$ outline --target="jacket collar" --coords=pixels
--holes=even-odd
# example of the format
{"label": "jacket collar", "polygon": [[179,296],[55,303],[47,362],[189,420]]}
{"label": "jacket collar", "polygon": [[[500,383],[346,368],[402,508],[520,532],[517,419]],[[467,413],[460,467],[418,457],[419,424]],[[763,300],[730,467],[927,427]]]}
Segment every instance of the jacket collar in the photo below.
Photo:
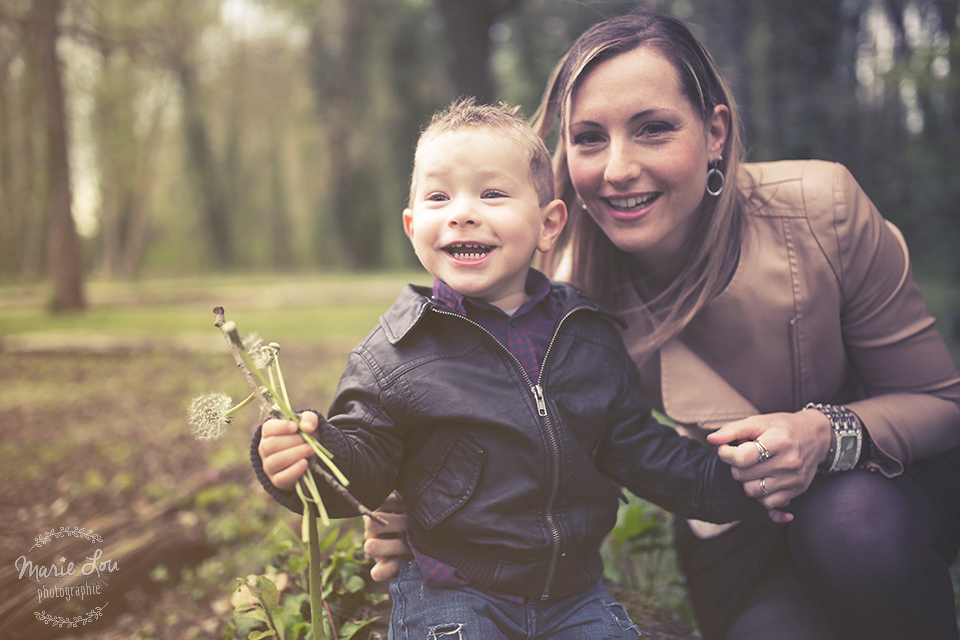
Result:
{"label": "jacket collar", "polygon": [[[441,280],[435,279],[432,293],[434,298],[444,303],[452,310],[462,315],[468,315],[463,301],[480,308],[495,309],[493,305],[467,297],[457,291]],[[551,284],[547,276],[535,269],[530,268],[526,277],[525,288],[528,298],[515,312],[519,314],[527,311],[550,294],[552,290]]]}
{"label": "jacket collar", "polygon": [[[380,318],[380,323],[390,344],[395,346],[417,326],[428,310],[434,309],[450,311],[445,305],[433,297],[431,288],[407,284],[396,301]],[[600,314],[622,327],[627,326],[624,321],[604,308],[594,299],[566,283],[552,282],[553,292],[559,296],[562,303],[561,318],[576,309],[588,309]]]}

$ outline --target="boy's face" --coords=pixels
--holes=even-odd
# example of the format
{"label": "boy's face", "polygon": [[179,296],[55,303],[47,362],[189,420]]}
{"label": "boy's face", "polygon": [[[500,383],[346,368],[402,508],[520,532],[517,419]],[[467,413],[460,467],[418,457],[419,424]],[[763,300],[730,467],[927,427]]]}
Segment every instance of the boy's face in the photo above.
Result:
{"label": "boy's face", "polygon": [[524,287],[532,256],[536,250],[549,251],[566,220],[566,210],[562,201],[556,200],[541,208],[531,180],[528,161],[520,146],[497,132],[482,128],[467,128],[440,134],[421,143],[416,155],[413,207],[403,212],[404,228],[421,262],[430,273],[464,295],[479,299],[504,309],[516,308],[526,299]]}

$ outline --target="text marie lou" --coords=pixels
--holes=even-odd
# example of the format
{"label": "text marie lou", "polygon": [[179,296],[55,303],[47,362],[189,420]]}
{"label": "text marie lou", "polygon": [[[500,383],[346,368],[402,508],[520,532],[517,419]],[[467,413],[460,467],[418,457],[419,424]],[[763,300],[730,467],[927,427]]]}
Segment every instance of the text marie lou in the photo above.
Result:
{"label": "text marie lou", "polygon": [[[61,559],[61,565],[52,563],[48,566],[35,564],[22,555],[15,562],[15,567],[19,572],[18,578],[22,579],[25,575],[37,583],[50,577],[64,577],[76,575],[78,569],[74,562],[64,563],[66,559]],[[104,573],[111,573],[118,570],[118,563],[111,559],[101,561],[102,551],[97,549],[92,557],[86,557],[87,561],[80,566],[79,571],[85,576],[89,576],[95,573],[99,577]]]}

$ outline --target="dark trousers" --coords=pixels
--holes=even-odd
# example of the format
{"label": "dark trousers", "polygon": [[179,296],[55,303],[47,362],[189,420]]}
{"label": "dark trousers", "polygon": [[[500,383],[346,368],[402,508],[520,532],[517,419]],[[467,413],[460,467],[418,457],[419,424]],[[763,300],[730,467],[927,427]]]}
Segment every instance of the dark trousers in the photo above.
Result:
{"label": "dark trousers", "polygon": [[960,446],[938,456],[914,463],[901,475],[892,479],[865,470],[817,477],[806,492],[790,504],[795,520],[788,524],[742,523],[714,538],[699,540],[679,518],[674,530],[680,566],[687,578],[688,591],[705,640],[743,640],[757,638],[828,640],[930,638],[957,640],[958,634],[952,582],[948,568],[960,549]]}

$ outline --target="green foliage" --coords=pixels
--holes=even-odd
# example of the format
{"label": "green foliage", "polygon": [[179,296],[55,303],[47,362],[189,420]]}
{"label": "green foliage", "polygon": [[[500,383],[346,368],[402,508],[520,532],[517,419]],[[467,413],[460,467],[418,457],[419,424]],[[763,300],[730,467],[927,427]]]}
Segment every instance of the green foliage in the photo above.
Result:
{"label": "green foliage", "polygon": [[[310,604],[308,593],[308,552],[299,539],[288,527],[270,544],[271,556],[267,573],[240,579],[241,587],[234,595],[235,611],[229,637],[256,639],[274,636],[282,640],[312,640]],[[330,638],[330,619],[337,629],[336,637],[347,640],[378,619],[373,613],[375,605],[386,601],[387,595],[367,591],[365,579],[369,563],[362,553],[362,536],[354,526],[337,524],[329,528],[319,544],[323,559],[321,570],[323,595],[328,612],[324,617],[325,631]]]}
{"label": "green foliage", "polygon": [[619,510],[617,523],[602,548],[606,578],[616,584],[638,592],[669,609],[677,612],[687,625],[694,625],[693,613],[688,602],[682,576],[677,568],[674,548],[672,542],[671,515],[657,506],[631,495]]}

